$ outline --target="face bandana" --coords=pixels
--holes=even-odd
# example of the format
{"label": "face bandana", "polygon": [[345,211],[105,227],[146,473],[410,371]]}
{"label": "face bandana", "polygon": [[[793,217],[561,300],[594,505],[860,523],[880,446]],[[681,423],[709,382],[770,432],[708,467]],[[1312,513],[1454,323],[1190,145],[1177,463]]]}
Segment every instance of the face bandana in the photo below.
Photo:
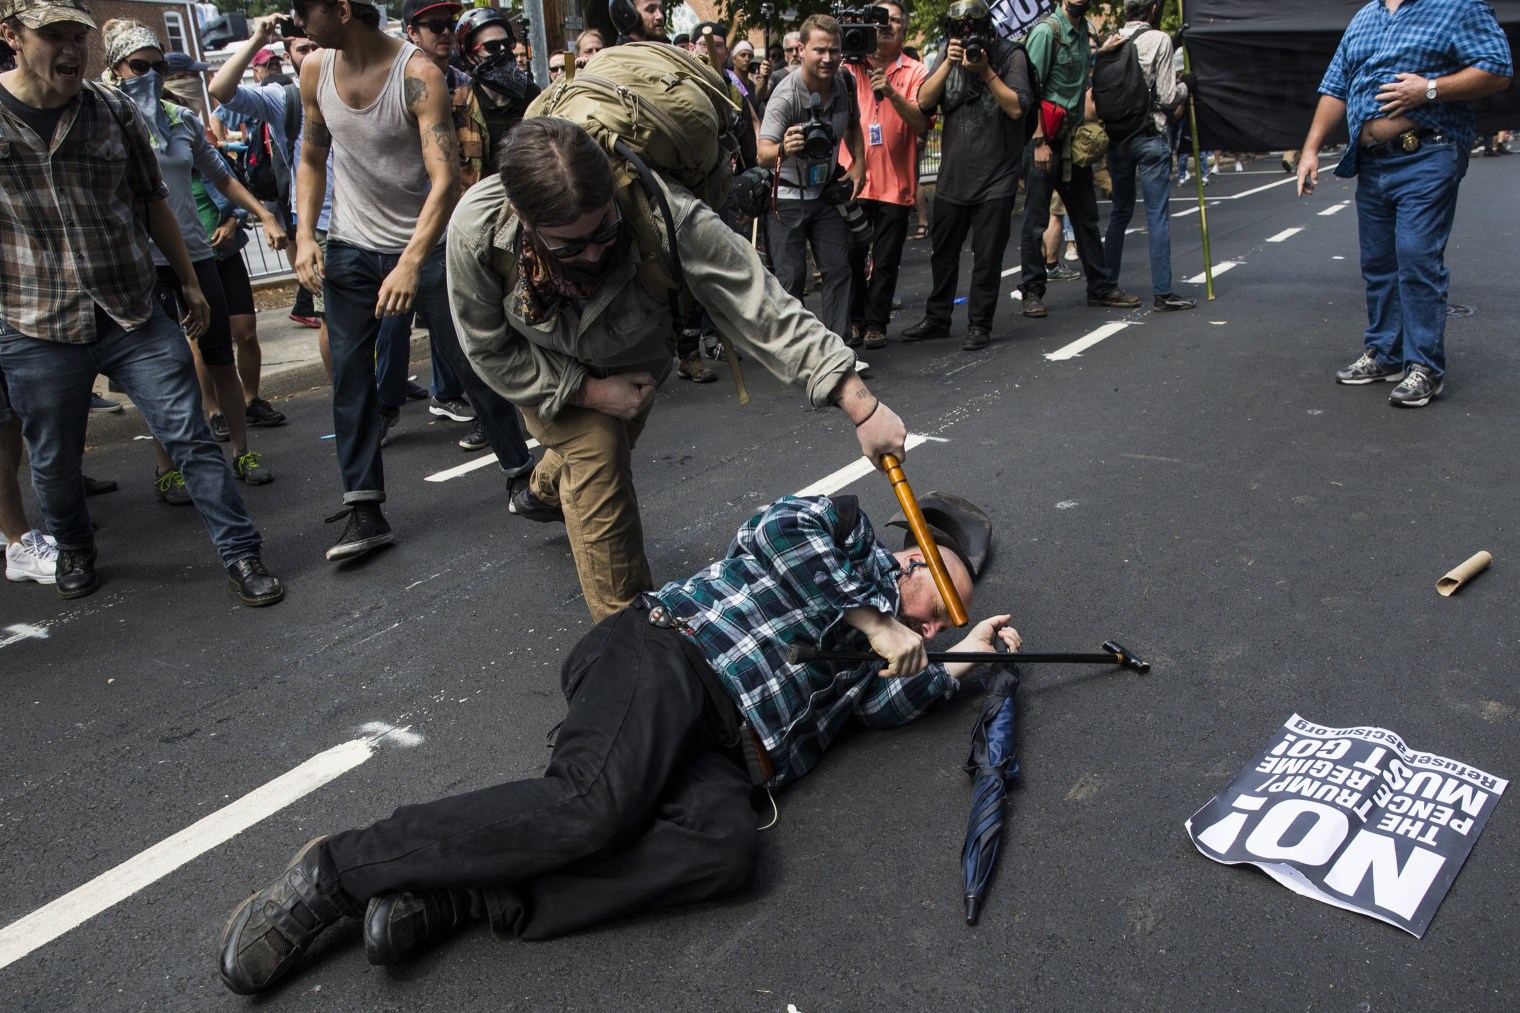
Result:
{"label": "face bandana", "polygon": [[155,151],[166,151],[171,123],[168,113],[163,107],[163,80],[156,71],[150,71],[146,74],[120,82],[120,89],[131,98],[146,123]]}

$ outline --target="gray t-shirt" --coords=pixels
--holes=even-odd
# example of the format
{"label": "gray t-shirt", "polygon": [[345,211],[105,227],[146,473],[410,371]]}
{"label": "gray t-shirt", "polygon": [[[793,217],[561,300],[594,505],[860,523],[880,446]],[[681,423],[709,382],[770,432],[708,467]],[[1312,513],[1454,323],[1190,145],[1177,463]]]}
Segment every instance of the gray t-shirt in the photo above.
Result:
{"label": "gray t-shirt", "polygon": [[[1021,166],[1027,119],[1012,120],[1000,107],[984,83],[958,67],[951,67],[938,107],[943,116],[941,161],[936,190],[937,198],[956,205],[974,205],[989,200],[1007,197],[1016,193]],[[1033,99],[1027,57],[1023,48],[1000,40],[993,43],[990,56],[1001,80],[1016,93],[1026,118],[1038,115]],[[945,59],[946,46],[941,46],[937,63]]]}
{"label": "gray t-shirt", "polygon": [[[810,119],[810,93],[805,85],[800,68],[791,73],[773,92],[768,102],[760,134],[761,138],[781,144],[787,129],[794,124],[806,124]],[[804,153],[781,159],[777,197],[783,199],[816,199],[824,185],[832,178],[838,162],[838,144],[835,144],[826,160],[810,161]],[[854,117],[854,87],[844,68],[840,68],[831,84],[830,99],[822,104],[822,116],[832,125],[836,140],[842,142]]]}
{"label": "gray t-shirt", "polygon": [[[200,120],[186,108],[178,107],[177,122],[170,127],[165,150],[158,152],[160,171],[169,191],[168,201],[183,234],[185,246],[192,262],[210,259],[214,254],[199,216],[192,185],[192,174],[198,172],[209,188],[230,175],[225,163],[209,142]],[[154,244],[152,254],[156,266],[169,266],[169,260]]]}

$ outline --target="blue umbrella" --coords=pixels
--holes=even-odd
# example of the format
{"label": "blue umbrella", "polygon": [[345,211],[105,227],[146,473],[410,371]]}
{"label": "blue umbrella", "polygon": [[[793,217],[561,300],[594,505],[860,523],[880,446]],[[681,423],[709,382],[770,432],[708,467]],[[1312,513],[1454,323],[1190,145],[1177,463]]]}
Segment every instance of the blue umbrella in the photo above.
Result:
{"label": "blue umbrella", "polygon": [[979,720],[973,736],[970,752],[963,768],[973,780],[973,795],[963,852],[964,898],[967,925],[974,925],[978,919],[980,906],[995,866],[1003,831],[1003,808],[1008,782],[1021,774],[1015,754],[1014,732],[1015,710],[1014,696],[1019,683],[1019,676],[1014,665],[1007,663],[995,666],[989,679]]}

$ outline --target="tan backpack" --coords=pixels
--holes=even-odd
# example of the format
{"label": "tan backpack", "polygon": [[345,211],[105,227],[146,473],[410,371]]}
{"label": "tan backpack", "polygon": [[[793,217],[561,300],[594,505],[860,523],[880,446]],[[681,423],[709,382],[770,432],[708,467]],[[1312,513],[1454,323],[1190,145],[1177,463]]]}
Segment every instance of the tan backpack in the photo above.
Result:
{"label": "tan backpack", "polygon": [[724,79],[688,51],[664,43],[633,42],[602,50],[571,80],[563,77],[531,103],[525,117],[552,116],[567,119],[585,129],[610,157],[618,203],[643,254],[638,270],[639,283],[652,295],[671,299],[673,312],[684,283],[678,248],[663,239],[648,208],[657,207],[665,221],[664,236],[674,236],[674,222],[663,195],[648,177],[652,172],[686,189],[714,209],[722,205],[729,192],[738,143],[734,125],[741,107],[734,102]]}

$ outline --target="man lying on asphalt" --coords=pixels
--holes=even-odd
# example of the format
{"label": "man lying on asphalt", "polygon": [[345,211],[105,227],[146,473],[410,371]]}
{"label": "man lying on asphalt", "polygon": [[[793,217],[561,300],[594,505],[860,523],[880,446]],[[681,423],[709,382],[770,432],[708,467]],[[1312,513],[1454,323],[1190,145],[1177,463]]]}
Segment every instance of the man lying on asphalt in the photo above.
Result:
{"label": "man lying on asphalt", "polygon": [[[360,914],[370,963],[393,965],[471,920],[488,920],[497,932],[535,939],[566,933],[621,915],[712,898],[739,888],[750,875],[758,840],[751,788],[784,786],[812,769],[850,718],[877,729],[905,724],[952,696],[972,664],[927,665],[925,641],[949,626],[944,603],[917,548],[891,553],[851,497],[782,498],[743,524],[725,557],[689,579],[672,582],[603,620],[572,649],[561,670],[568,707],[545,774],[401,809],[373,826],[311,840],[273,883],[235,908],[219,941],[219,971],[230,990],[251,995],[290,972],[322,929]],[[794,642],[835,650],[873,650],[887,662],[844,671],[828,663],[790,664],[785,655]],[[981,621],[953,650],[991,652],[997,638],[1016,651],[1021,640],[1004,613]],[[971,602],[971,570],[948,550],[944,562],[963,602]]]}

